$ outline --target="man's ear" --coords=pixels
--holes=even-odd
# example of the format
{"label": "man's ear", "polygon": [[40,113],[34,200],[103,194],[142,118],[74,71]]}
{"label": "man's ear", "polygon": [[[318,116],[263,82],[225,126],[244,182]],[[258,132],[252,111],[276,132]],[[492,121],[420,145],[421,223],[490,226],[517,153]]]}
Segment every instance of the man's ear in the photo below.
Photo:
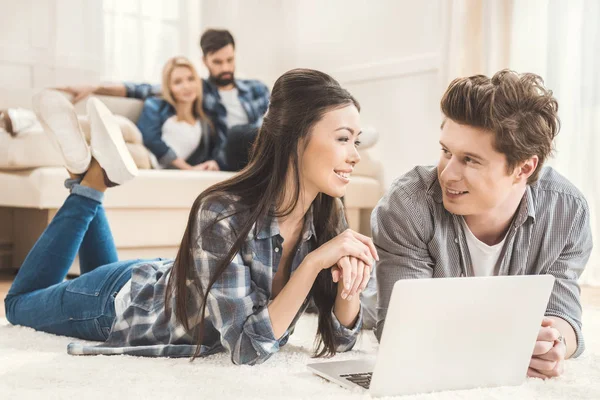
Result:
{"label": "man's ear", "polygon": [[515,179],[518,181],[527,181],[530,176],[535,172],[538,166],[539,160],[538,156],[535,155],[522,162],[517,168]]}

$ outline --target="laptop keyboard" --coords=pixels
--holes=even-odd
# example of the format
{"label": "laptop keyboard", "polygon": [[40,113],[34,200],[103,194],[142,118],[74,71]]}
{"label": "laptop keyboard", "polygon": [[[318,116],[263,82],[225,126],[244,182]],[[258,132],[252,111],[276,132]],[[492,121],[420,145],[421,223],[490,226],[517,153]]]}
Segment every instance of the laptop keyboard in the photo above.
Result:
{"label": "laptop keyboard", "polygon": [[372,373],[373,372],[369,372],[367,373],[345,374],[340,376],[366,389],[369,389],[371,381]]}

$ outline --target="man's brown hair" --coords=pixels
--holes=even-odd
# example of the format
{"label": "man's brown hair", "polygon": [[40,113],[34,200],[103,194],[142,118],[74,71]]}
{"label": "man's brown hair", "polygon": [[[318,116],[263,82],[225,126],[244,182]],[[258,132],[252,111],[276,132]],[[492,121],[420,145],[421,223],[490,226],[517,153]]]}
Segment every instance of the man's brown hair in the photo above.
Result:
{"label": "man's brown hair", "polygon": [[539,158],[537,169],[528,179],[529,184],[536,182],[543,163],[553,150],[553,141],[560,128],[560,122],[557,115],[558,104],[551,91],[545,88],[543,80],[540,76],[530,73],[519,74],[513,71],[505,69],[498,72],[492,78],[482,75],[454,79],[449,86],[441,100],[441,110],[446,117],[459,124],[482,128],[495,134],[494,148],[506,156],[509,173],[513,171],[517,164],[535,155]]}
{"label": "man's brown hair", "polygon": [[200,46],[204,56],[211,54],[221,49],[226,46],[231,44],[235,49],[235,43],[234,39],[232,35],[228,30],[212,29],[207,29],[202,35],[200,39]]}

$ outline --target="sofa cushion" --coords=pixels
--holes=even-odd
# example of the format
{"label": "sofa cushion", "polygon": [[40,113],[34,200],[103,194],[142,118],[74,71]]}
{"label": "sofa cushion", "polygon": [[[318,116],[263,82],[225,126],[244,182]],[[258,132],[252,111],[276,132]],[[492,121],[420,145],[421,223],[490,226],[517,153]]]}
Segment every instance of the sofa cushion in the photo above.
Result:
{"label": "sofa cushion", "polygon": [[[115,119],[120,127],[123,137],[126,143],[139,144],[143,144],[143,138],[141,133],[137,127],[132,121],[125,117],[118,115],[114,115]],[[83,116],[78,116],[79,121],[80,125],[88,143],[90,143],[90,126],[89,119],[87,115]]]}
{"label": "sofa cushion", "polygon": [[58,150],[54,147],[49,138],[41,131],[33,131],[14,137],[4,131],[0,131],[0,168],[5,170],[33,168],[44,166],[59,166],[63,165],[63,160],[61,155]]}
{"label": "sofa cushion", "polygon": [[[112,188],[107,191],[104,203],[107,208],[189,208],[197,196],[206,188],[225,179],[234,174],[225,172],[162,170],[140,170],[137,177],[125,185]],[[0,191],[0,206],[48,209],[60,208],[69,193],[63,184],[68,175],[66,169],[58,167],[45,167],[31,170],[17,171],[0,171],[0,187],[11,189]]]}
{"label": "sofa cushion", "polygon": [[[161,170],[140,170],[137,177],[125,185],[107,190],[104,204],[108,208],[150,208],[157,209],[190,208],[197,196],[208,187],[234,175],[228,172]],[[69,176],[64,168],[46,167],[23,171],[0,171],[0,188],[11,188],[0,192],[0,206],[48,209],[60,208],[69,193],[64,187],[63,182]],[[377,180],[366,177],[353,177],[348,187],[345,202],[347,208],[372,208],[381,197],[381,186]]]}
{"label": "sofa cushion", "polygon": [[354,208],[352,209],[361,208],[374,208],[383,194],[382,186],[378,180],[372,177],[358,176],[352,176],[350,182],[347,187],[346,194],[344,198],[344,203],[346,208]]}

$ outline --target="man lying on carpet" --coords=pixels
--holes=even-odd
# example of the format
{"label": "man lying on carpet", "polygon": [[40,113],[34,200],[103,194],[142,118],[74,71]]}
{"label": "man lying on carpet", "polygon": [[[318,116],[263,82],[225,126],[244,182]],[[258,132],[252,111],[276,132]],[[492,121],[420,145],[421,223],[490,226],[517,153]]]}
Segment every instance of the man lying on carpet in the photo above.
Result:
{"label": "man lying on carpet", "polygon": [[441,131],[441,157],[437,167],[418,167],[396,180],[372,214],[373,239],[381,258],[377,264],[378,306],[377,337],[382,333],[393,284],[399,279],[532,274],[553,274],[556,279],[532,356],[528,376],[541,378],[554,377],[563,373],[563,359],[580,355],[585,350],[581,328],[581,308],[577,280],[584,268],[592,250],[592,241],[588,206],[582,194],[567,180],[549,167],[541,167],[551,153],[554,139],[559,130],[558,104],[539,76],[504,70],[489,78],[481,75],[456,79],[449,86],[441,101],[441,108],[444,115]]}
{"label": "man lying on carpet", "polygon": [[[360,116],[358,102],[330,76],[314,70],[297,69],[287,72],[275,82],[270,107],[258,136],[249,165],[237,175],[204,191],[195,201],[176,260],[119,260],[102,204],[106,188],[132,179],[138,173],[110,111],[94,97],[88,103],[92,132],[90,153],[71,104],[59,92],[44,91],[34,99],[36,111],[47,132],[57,140],[71,178],[65,184],[72,192],[26,258],[5,299],[6,315],[10,323],[32,327],[40,331],[105,342],[97,346],[70,344],[69,354],[129,354],[141,356],[194,357],[227,350],[235,364],[261,364],[286,344],[300,316],[312,298],[319,311],[318,342],[315,353],[321,356],[352,349],[362,324],[362,309],[358,294],[366,287],[377,253],[371,239],[345,228],[346,223],[339,198],[344,195],[353,168],[359,161]],[[63,281],[78,252],[82,276],[70,281]]]}

